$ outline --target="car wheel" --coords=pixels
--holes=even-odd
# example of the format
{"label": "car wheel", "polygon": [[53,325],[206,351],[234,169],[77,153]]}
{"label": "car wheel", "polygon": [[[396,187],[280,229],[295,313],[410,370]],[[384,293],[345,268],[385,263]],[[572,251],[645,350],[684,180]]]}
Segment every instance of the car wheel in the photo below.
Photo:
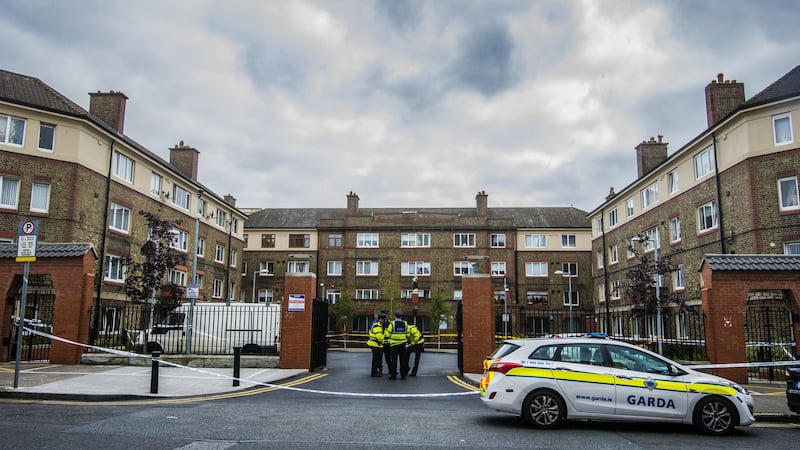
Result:
{"label": "car wheel", "polygon": [[522,416],[532,426],[539,429],[551,429],[559,427],[566,420],[566,407],[564,402],[560,396],[553,391],[545,389],[540,389],[529,394],[525,399],[523,403]]}
{"label": "car wheel", "polygon": [[697,430],[704,434],[715,435],[725,435],[730,433],[738,422],[738,415],[732,403],[726,399],[718,396],[709,396],[700,400],[695,408],[693,418],[693,423]]}

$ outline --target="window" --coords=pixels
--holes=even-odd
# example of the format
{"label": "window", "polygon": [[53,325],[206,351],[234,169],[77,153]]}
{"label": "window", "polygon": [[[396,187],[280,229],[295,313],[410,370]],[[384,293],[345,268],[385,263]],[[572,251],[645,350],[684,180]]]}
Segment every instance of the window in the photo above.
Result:
{"label": "window", "polygon": [[798,182],[797,175],[793,177],[783,178],[778,181],[780,204],[780,210],[795,210],[800,209],[800,200],[798,196]]}
{"label": "window", "polygon": [[609,247],[609,260],[611,264],[618,263],[619,261],[619,253],[618,244],[614,244]]}
{"label": "window", "polygon": [[118,231],[125,233],[129,233],[130,229],[130,209],[112,202],[110,209],[111,209],[109,220],[109,228]]}
{"label": "window", "polygon": [[237,251],[234,249],[232,249],[230,253],[230,258],[229,256],[230,262],[230,267],[234,267],[234,269],[237,265]]}
{"label": "window", "polygon": [[186,231],[174,229],[175,235],[171,237],[170,243],[170,247],[176,249],[186,252],[188,249],[188,234]]}
{"label": "window", "polygon": [[629,197],[626,201],[626,211],[627,217],[630,217],[634,215],[634,199]]}
{"label": "window", "polygon": [[457,301],[461,301],[463,298],[463,291],[460,289],[455,289],[453,292],[453,300]]}
{"label": "window", "polygon": [[490,243],[491,247],[500,248],[505,248],[506,246],[506,238],[505,234],[491,234],[490,237]]}
{"label": "window", "polygon": [[673,290],[682,290],[685,288],[684,273],[684,264],[679,264],[676,269],[673,273]]}
{"label": "window", "polygon": [[365,276],[378,276],[378,261],[356,261],[356,275]]}
{"label": "window", "polygon": [[[343,235],[340,233],[332,233],[328,235],[328,246],[332,248],[339,248],[343,246]],[[274,244],[273,242],[273,246],[274,248]]]}
{"label": "window", "polygon": [[548,291],[544,290],[530,290],[526,292],[527,303],[529,304],[548,305]]}
{"label": "window", "polygon": [[287,264],[287,273],[309,273],[309,263],[306,261],[288,261]]}
{"label": "window", "polygon": [[603,304],[606,300],[605,284],[599,284],[598,287],[598,301]]}
{"label": "window", "polygon": [[459,276],[464,275],[475,274],[475,265],[477,264],[467,261],[455,261],[453,264],[453,272],[454,276]]}
{"label": "window", "polygon": [[196,254],[199,258],[203,258],[204,256],[205,243],[205,239],[201,237],[197,237],[197,243]]}
{"label": "window", "polygon": [[39,134],[39,140],[38,147],[40,150],[53,151],[54,147],[55,125],[40,123]]}
{"label": "window", "polygon": [[643,352],[639,350],[613,345],[607,345],[606,347],[609,353],[614,366],[616,368],[627,370],[633,370],[644,373],[653,374],[667,375],[671,373],[669,365],[666,361]]}
{"label": "window", "polygon": [[259,275],[262,276],[270,275],[274,275],[274,262],[272,261],[261,261],[259,264]]}
{"label": "window", "polygon": [[711,146],[710,146],[694,156],[695,176],[696,179],[699,179],[708,174],[714,171],[714,157],[713,150]]}
{"label": "window", "polygon": [[187,275],[185,271],[178,270],[174,269],[170,269],[168,276],[168,280],[173,283],[179,286],[186,286],[186,281]]}
{"label": "window", "polygon": [[172,203],[186,210],[189,210],[191,194],[176,184],[173,188],[173,196]]}
{"label": "window", "polygon": [[289,248],[310,248],[310,234],[289,234]]}
{"label": "window", "polygon": [[605,261],[604,262],[605,256],[604,252],[601,248],[601,250],[598,250],[596,254],[597,258],[597,268],[599,269],[604,267]]}
{"label": "window", "polygon": [[105,280],[113,282],[125,282],[125,270],[124,261],[121,257],[113,255],[107,255],[106,260],[106,268],[104,276]]}
{"label": "window", "polygon": [[524,237],[524,244],[525,248],[546,248],[546,234],[526,234]]}
{"label": "window", "polygon": [[328,261],[327,264],[327,274],[331,276],[341,276],[342,274],[342,261]]}
{"label": "window", "polygon": [[578,274],[578,270],[577,263],[571,262],[564,262],[566,263],[562,263],[562,269],[561,269],[564,274],[565,275],[571,277],[576,277]]}
{"label": "window", "polygon": [[580,305],[579,292],[575,290],[570,291],[568,290],[563,293],[563,306],[571,306],[575,307]]}
{"label": "window", "polygon": [[621,298],[621,282],[618,280],[616,280],[611,282],[611,288],[610,292],[612,300]]}
{"label": "window", "polygon": [[232,217],[230,222],[233,233],[238,233],[238,225],[239,221],[238,218],[234,217]]}
{"label": "window", "polygon": [[222,296],[222,280],[218,279],[214,279],[212,285],[212,297],[215,298],[221,298]]}
{"label": "window", "polygon": [[799,255],[800,255],[800,242],[792,242],[790,243],[785,243],[784,246],[784,254]]}
{"label": "window", "polygon": [[162,176],[154,172],[151,172],[150,191],[153,195],[160,196],[162,191],[162,186],[163,180]]}
{"label": "window", "polygon": [[427,298],[428,291],[420,289],[401,289],[400,296],[401,299],[409,299],[413,298],[414,291],[417,293],[418,298]]}
{"label": "window", "polygon": [[548,264],[545,262],[525,262],[525,273],[526,277],[544,277],[548,276]]}
{"label": "window", "polygon": [[667,173],[668,194],[673,194],[677,193],[679,189],[679,179],[677,169]]}
{"label": "window", "polygon": [[681,241],[682,237],[681,230],[681,222],[679,217],[674,217],[670,219],[670,242],[677,242]]}
{"label": "window", "polygon": [[379,248],[379,233],[357,233],[357,247],[362,248]]}
{"label": "window", "polygon": [[119,152],[115,152],[113,160],[113,171],[114,175],[127,181],[132,183],[134,178],[134,161],[123,154]]}
{"label": "window", "polygon": [[224,246],[220,244],[215,244],[215,252],[214,261],[216,262],[220,262],[220,263],[224,262]]}
{"label": "window", "polygon": [[272,303],[274,298],[274,294],[272,289],[259,289],[258,291],[258,295],[257,302],[260,303]]}
{"label": "window", "polygon": [[225,211],[217,210],[216,219],[216,225],[222,228],[225,228],[227,215]]}
{"label": "window", "polygon": [[207,208],[207,202],[201,198],[198,197],[197,206],[197,211],[200,216],[204,216],[206,214]]}
{"label": "window", "polygon": [[430,247],[430,233],[405,233],[401,235],[401,247],[407,248],[424,247]]}
{"label": "window", "polygon": [[243,233],[243,248],[246,249],[248,248],[249,240],[249,235],[245,233],[244,235]]}
{"label": "window", "polygon": [[506,274],[506,263],[504,262],[491,262],[491,276],[505,276]]}
{"label": "window", "polygon": [[275,247],[276,239],[276,235],[274,234],[261,234],[261,247],[264,248],[273,248]]}
{"label": "window", "polygon": [[325,297],[331,305],[332,304],[336,304],[339,299],[341,298],[341,290],[337,289],[326,289],[325,293]]}
{"label": "window", "polygon": [[617,209],[615,208],[608,212],[608,217],[609,227],[613,227],[617,225],[618,223],[618,218]]}
{"label": "window", "polygon": [[23,145],[26,120],[4,115],[0,115],[0,143],[19,145],[19,146]]}
{"label": "window", "polygon": [[32,212],[47,213],[49,208],[50,185],[46,183],[34,182],[32,187],[30,211]]}
{"label": "window", "polygon": [[641,191],[642,204],[642,208],[645,209],[657,203],[658,199],[658,188],[657,183],[653,183]]}
{"label": "window", "polygon": [[4,208],[17,209],[18,196],[19,192],[19,179],[11,178],[4,176],[0,176],[0,207]]}
{"label": "window", "polygon": [[698,228],[700,232],[710,230],[717,227],[717,218],[716,213],[715,202],[713,201],[703,205],[698,208]]}
{"label": "window", "polygon": [[493,292],[493,296],[495,303],[497,303],[504,304],[506,300],[506,292],[503,290],[497,290]]}
{"label": "window", "polygon": [[401,275],[408,276],[416,275],[425,276],[430,276],[431,273],[430,262],[426,261],[403,261],[401,264]]}
{"label": "window", "polygon": [[643,233],[646,240],[642,243],[645,251],[648,252],[654,250],[656,247],[660,249],[660,238],[657,227],[652,228],[647,230]]}
{"label": "window", "polygon": [[379,291],[376,289],[356,289],[356,300],[375,300],[379,299]]}
{"label": "window", "polygon": [[475,247],[475,233],[455,233],[453,236],[453,247]]}
{"label": "window", "polygon": [[576,246],[576,235],[572,234],[562,234],[561,236],[562,244],[562,248],[575,248]]}
{"label": "window", "polygon": [[775,145],[785,145],[793,142],[791,118],[789,113],[773,116],[774,140]]}

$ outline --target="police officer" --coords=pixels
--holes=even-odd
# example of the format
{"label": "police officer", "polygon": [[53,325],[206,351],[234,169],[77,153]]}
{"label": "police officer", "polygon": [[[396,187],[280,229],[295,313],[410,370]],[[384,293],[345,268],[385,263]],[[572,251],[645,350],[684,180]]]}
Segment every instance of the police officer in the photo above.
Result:
{"label": "police officer", "polygon": [[382,362],[384,351],[384,324],[386,320],[386,315],[384,312],[380,312],[377,317],[377,319],[372,325],[369,332],[369,338],[367,342],[372,351],[371,377],[382,377]]}
{"label": "police officer", "polygon": [[424,342],[424,337],[418,327],[413,324],[409,324],[409,345],[406,358],[410,359],[411,354],[414,354],[414,365],[410,372],[410,376],[416,377],[420,361],[421,353],[423,352]]}
{"label": "police officer", "polygon": [[403,319],[403,312],[399,310],[394,313],[395,319],[389,323],[385,331],[384,338],[388,343],[390,347],[389,380],[395,380],[397,375],[397,367],[399,361],[401,379],[405,379],[408,373],[408,362],[405,348],[408,342],[408,324]]}

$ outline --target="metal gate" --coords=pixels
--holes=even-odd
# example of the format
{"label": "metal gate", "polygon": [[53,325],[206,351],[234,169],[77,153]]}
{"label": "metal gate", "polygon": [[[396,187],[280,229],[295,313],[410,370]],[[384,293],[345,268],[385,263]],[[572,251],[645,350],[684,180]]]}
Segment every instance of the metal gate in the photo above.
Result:
{"label": "metal gate", "polygon": [[[24,327],[33,330],[51,334],[53,319],[54,293],[28,292],[26,299],[26,310],[24,316]],[[20,359],[24,361],[49,361],[50,339],[23,329],[22,344]],[[9,299],[14,305],[14,313],[10,319],[12,323],[10,335],[8,361],[16,360],[17,334],[18,330],[17,324],[17,309],[20,305],[21,295]]]}
{"label": "metal gate", "polygon": [[327,348],[328,344],[327,340],[328,328],[328,305],[327,301],[315,298],[312,302],[312,334],[311,353],[310,370],[315,370],[326,366],[327,362]]}
{"label": "metal gate", "polygon": [[[763,362],[774,362],[794,360],[796,352],[796,343],[793,331],[793,319],[788,301],[780,291],[751,292],[745,309],[746,335],[746,348],[748,363]],[[750,367],[747,374],[750,378],[774,381],[783,377],[784,367]]]}
{"label": "metal gate", "polygon": [[463,358],[464,357],[462,336],[463,330],[463,318],[462,303],[458,301],[455,320],[456,330],[457,359],[459,372],[463,374],[464,363]]}

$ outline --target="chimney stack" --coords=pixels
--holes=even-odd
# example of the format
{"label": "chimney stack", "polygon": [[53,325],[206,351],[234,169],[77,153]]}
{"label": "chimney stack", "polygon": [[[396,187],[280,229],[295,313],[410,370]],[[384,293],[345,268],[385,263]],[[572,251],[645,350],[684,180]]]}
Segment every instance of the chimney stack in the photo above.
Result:
{"label": "chimney stack", "polygon": [[98,91],[95,93],[89,93],[90,99],[89,112],[93,115],[113,128],[120,134],[124,134],[124,124],[127,96],[120,92],[111,91],[107,93]]}
{"label": "chimney stack", "polygon": [[480,191],[476,196],[476,210],[477,216],[485,217],[488,213],[488,194],[484,191]]}
{"label": "chimney stack", "polygon": [[230,194],[226,194],[224,197],[224,202],[230,206],[235,208],[236,206],[236,198],[234,197]]}
{"label": "chimney stack", "polygon": [[707,123],[708,127],[712,126],[743,103],[745,102],[745,97],[744,84],[735,82],[737,80],[724,80],[723,74],[719,73],[716,80],[712,80],[705,89],[707,116]]}
{"label": "chimney stack", "polygon": [[198,150],[192,147],[185,145],[182,139],[177,145],[169,149],[170,151],[170,157],[169,162],[185,175],[194,181],[197,181],[198,170],[199,152]]}
{"label": "chimney stack", "polygon": [[357,214],[359,207],[359,198],[357,194],[351,191],[347,196],[347,212],[346,210],[347,215],[353,215]]}
{"label": "chimney stack", "polygon": [[652,136],[649,141],[644,141],[635,147],[636,151],[638,178],[642,178],[645,175],[664,162],[667,158],[667,149],[668,143],[662,141],[663,136],[659,134],[657,142]]}

